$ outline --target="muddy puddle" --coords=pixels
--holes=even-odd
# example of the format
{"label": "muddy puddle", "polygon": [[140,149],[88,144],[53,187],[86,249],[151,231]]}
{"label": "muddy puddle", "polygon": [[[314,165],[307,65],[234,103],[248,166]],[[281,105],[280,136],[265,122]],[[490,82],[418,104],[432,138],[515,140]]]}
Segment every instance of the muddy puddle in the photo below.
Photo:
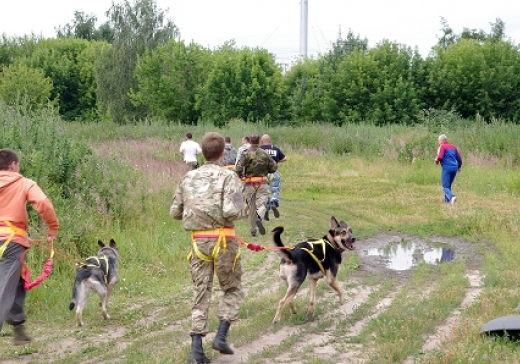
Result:
{"label": "muddy puddle", "polygon": [[437,265],[437,264],[448,263],[458,259],[467,259],[475,261],[481,259],[481,255],[476,252],[475,245],[458,239],[437,237],[426,240],[417,237],[407,236],[399,236],[382,234],[356,243],[356,251],[366,268],[370,270],[388,270],[400,272],[409,270],[422,263]]}

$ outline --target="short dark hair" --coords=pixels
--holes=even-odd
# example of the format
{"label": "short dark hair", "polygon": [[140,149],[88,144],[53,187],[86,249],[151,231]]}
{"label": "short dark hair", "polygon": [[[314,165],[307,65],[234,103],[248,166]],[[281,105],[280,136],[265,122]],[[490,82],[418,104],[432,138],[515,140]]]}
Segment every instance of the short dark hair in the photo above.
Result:
{"label": "short dark hair", "polygon": [[256,145],[258,145],[260,140],[260,136],[257,134],[252,134],[250,139],[250,143]]}
{"label": "short dark hair", "polygon": [[224,139],[220,133],[214,132],[209,132],[204,135],[201,141],[201,145],[202,153],[206,161],[217,161],[222,154],[225,147],[225,143]]}
{"label": "short dark hair", "polygon": [[8,170],[12,162],[19,162],[19,158],[17,154],[13,150],[6,148],[0,150],[0,170]]}
{"label": "short dark hair", "polygon": [[188,132],[187,134],[186,132],[186,138],[191,139],[192,139],[192,133]]}
{"label": "short dark hair", "polygon": [[249,136],[245,136],[243,139],[247,141],[249,144],[250,140],[250,137]]}
{"label": "short dark hair", "polygon": [[228,143],[230,143],[231,142],[231,138],[228,136],[225,137],[225,142]]}

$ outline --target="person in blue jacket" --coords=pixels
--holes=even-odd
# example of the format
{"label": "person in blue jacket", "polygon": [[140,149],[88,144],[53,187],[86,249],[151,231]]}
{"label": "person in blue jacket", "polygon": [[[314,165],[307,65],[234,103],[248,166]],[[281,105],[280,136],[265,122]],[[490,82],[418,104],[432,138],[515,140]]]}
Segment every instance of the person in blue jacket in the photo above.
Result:
{"label": "person in blue jacket", "polygon": [[455,145],[449,143],[446,134],[441,134],[438,138],[439,148],[434,162],[441,165],[441,182],[444,193],[444,202],[454,204],[457,198],[453,193],[451,187],[457,173],[461,170],[462,162],[462,158],[460,153]]}

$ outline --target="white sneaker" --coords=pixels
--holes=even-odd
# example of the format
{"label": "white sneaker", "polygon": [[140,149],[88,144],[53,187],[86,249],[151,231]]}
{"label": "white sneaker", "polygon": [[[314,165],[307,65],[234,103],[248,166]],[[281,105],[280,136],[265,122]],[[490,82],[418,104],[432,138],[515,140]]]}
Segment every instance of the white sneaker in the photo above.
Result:
{"label": "white sneaker", "polygon": [[452,205],[456,203],[456,198],[454,195],[450,200],[450,202]]}

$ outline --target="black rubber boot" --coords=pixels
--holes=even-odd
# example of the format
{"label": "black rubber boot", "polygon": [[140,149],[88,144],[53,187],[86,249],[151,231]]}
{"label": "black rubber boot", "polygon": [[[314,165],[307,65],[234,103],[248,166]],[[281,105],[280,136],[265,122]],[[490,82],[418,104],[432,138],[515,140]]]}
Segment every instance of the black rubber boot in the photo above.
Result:
{"label": "black rubber boot", "polygon": [[216,336],[213,342],[212,347],[213,349],[218,351],[222,354],[234,354],[234,352],[229,346],[226,341],[226,339],[230,326],[230,322],[224,320],[220,322]]}
{"label": "black rubber boot", "polygon": [[18,325],[13,326],[13,334],[14,338],[13,339],[14,345],[24,345],[30,343],[33,339],[25,332],[23,324],[20,324]]}
{"label": "black rubber boot", "polygon": [[262,222],[262,220],[258,215],[256,222],[256,224],[261,235],[265,235],[266,231],[264,226]]}
{"label": "black rubber boot", "polygon": [[192,344],[190,357],[187,363],[188,364],[206,364],[211,362],[211,360],[207,357],[205,355],[203,351],[202,340],[202,335],[198,334],[193,334],[192,336],[191,334],[192,340]]}

